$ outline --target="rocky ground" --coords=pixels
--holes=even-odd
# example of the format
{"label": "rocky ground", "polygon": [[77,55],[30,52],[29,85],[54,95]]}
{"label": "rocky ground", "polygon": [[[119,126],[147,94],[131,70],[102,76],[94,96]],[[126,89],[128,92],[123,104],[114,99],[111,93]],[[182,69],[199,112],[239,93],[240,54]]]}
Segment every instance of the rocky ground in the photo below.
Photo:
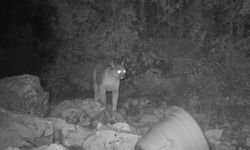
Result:
{"label": "rocky ground", "polygon": [[[135,98],[130,98],[120,104],[117,112],[111,112],[111,105],[103,105],[95,101],[91,98],[77,98],[67,99],[57,104],[48,106],[48,102],[49,94],[43,90],[37,77],[29,75],[23,75],[2,79],[0,82],[0,105],[1,103],[0,120],[1,124],[0,128],[0,149],[17,150],[41,150],[60,149],[58,150],[68,149],[72,150],[79,149],[94,150],[103,149],[132,150],[137,143],[137,150],[142,146],[152,142],[158,144],[150,144],[155,148],[161,144],[165,146],[165,149],[172,149],[176,146],[175,142],[180,146],[187,148],[188,146],[199,149],[209,149],[206,145],[205,138],[207,139],[211,150],[246,150],[250,149],[250,124],[249,119],[250,113],[250,109],[245,106],[227,108],[229,113],[220,113],[219,108],[213,109],[209,116],[200,113],[196,113],[180,107],[173,107],[164,102],[158,101],[153,101],[147,96],[143,96]],[[158,134],[158,130],[168,138],[165,139]],[[140,139],[141,141],[138,145],[137,141]],[[152,135],[144,133],[154,133]]]}

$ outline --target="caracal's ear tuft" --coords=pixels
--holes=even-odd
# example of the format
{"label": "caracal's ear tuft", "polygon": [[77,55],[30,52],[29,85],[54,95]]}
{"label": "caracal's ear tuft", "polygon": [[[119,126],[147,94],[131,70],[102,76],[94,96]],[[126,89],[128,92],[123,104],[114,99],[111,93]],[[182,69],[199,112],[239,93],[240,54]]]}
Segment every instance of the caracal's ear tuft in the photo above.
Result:
{"label": "caracal's ear tuft", "polygon": [[112,68],[116,68],[115,67],[113,59],[110,63],[110,65]]}
{"label": "caracal's ear tuft", "polygon": [[123,67],[125,63],[125,60],[124,58],[121,64]]}

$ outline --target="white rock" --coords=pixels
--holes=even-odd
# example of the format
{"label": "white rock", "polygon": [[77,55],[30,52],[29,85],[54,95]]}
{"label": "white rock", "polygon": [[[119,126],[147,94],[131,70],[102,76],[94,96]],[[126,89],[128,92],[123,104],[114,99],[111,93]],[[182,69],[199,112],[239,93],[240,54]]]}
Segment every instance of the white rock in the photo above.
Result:
{"label": "white rock", "polygon": [[119,150],[134,150],[135,145],[138,140],[140,137],[139,135],[122,132],[118,132],[111,130],[100,130],[100,131],[96,133],[96,134],[89,137],[85,142],[83,148],[89,150],[108,150],[112,149]]}

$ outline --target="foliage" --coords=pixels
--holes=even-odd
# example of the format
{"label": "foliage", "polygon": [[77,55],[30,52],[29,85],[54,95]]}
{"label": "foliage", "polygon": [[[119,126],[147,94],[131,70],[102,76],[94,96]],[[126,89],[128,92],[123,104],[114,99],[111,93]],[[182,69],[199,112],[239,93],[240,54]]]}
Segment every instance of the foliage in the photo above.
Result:
{"label": "foliage", "polygon": [[105,1],[89,0],[55,0],[50,3],[57,8],[57,15],[52,23],[54,34],[62,43],[58,48],[58,53],[54,63],[49,66],[45,71],[43,75],[44,80],[47,81],[47,87],[57,95],[74,88],[81,91],[91,91],[92,83],[92,70],[95,64],[99,61],[117,59],[126,59],[127,77],[121,84],[121,97],[124,99],[135,93],[139,95],[153,94],[159,96],[163,100],[170,102],[174,101],[178,105],[183,105],[195,112],[199,111],[209,116],[212,110],[218,107],[224,108],[227,106],[239,106],[248,104],[250,86],[249,81],[250,70],[249,58],[250,54],[249,49],[249,0],[242,0],[238,1],[228,0],[217,1],[209,0],[181,0],[177,1],[169,0],[130,1],[128,0],[116,1],[103,0]]}
{"label": "foliage", "polygon": [[[102,16],[98,10],[91,7],[92,4],[88,1],[68,1],[63,0],[59,1],[53,1],[53,5],[57,7],[58,15],[57,22],[54,23],[54,34],[64,42],[58,50],[58,55],[54,63],[49,66],[44,73],[43,77],[46,82],[47,80],[47,87],[57,95],[63,91],[69,91],[70,88],[77,87],[82,91],[90,90],[92,85],[91,79],[92,69],[94,64],[101,60],[122,59],[126,58],[134,57],[129,55],[132,51],[133,46],[138,38],[137,32],[131,27],[132,21],[136,20],[136,16],[134,15],[133,10],[130,6],[119,8],[120,6],[120,2],[113,2],[115,6],[105,6],[111,9],[115,9],[112,15]],[[98,5],[103,2],[92,2]],[[117,9],[119,9],[118,13]]]}

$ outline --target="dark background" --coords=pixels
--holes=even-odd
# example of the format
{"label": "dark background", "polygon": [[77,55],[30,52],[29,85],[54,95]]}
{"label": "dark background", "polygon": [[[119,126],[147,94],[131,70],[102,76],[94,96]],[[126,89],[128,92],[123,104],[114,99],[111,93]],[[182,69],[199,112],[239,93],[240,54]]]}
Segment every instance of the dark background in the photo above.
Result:
{"label": "dark background", "polygon": [[24,1],[14,0],[1,0],[0,5],[0,14],[1,18],[0,31],[0,78],[22,74],[31,74],[39,76],[44,88],[51,93],[51,97],[62,97],[88,93],[92,92],[92,70],[95,64],[101,61],[115,59],[119,60],[126,59],[127,76],[121,87],[121,99],[134,95],[149,95],[153,97],[158,97],[163,100],[192,107],[197,111],[208,110],[212,107],[237,106],[248,106],[250,94],[250,13],[250,0],[223,0],[219,1],[213,0],[168,0],[164,1],[146,0],[105,0],[101,1],[95,0],[28,0]]}
{"label": "dark background", "polygon": [[52,56],[52,52],[46,51],[48,46],[45,45],[46,41],[50,40],[52,31],[49,26],[49,18],[53,12],[53,8],[48,5],[46,1],[41,2],[37,2],[30,0],[25,1],[11,0],[2,0],[0,3],[0,14],[1,18],[0,31],[0,69],[1,67],[0,78],[4,77],[21,74],[30,74],[39,75],[42,68],[48,63]]}

